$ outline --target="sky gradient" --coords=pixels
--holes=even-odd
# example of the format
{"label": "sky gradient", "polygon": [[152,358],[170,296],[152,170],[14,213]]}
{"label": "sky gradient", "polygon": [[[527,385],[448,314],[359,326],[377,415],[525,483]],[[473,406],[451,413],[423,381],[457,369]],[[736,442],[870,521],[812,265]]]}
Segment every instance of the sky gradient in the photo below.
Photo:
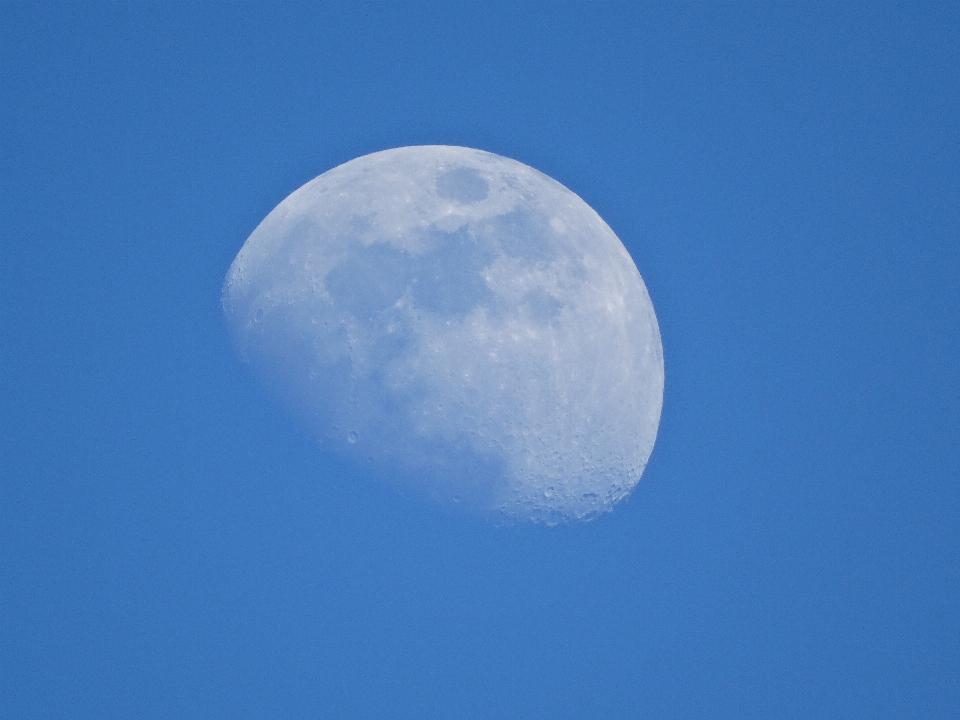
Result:
{"label": "sky gradient", "polygon": [[[0,716],[14,718],[694,718],[953,717],[960,714],[960,410],[960,48],[956,5],[618,4],[83,4],[6,3],[0,6],[0,532]],[[554,528],[503,528],[453,515],[333,466],[234,355],[219,303],[224,274],[247,236],[275,205],[310,178],[359,155],[396,146],[437,143],[481,148],[531,165],[578,193],[613,228],[636,262],[656,307],[664,347],[666,388],[658,441],[640,486],[614,512],[593,522]]]}

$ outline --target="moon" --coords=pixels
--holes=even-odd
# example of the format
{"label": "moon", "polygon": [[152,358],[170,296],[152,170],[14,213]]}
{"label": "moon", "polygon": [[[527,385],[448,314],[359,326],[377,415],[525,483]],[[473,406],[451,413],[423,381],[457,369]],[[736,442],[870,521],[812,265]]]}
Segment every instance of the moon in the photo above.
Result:
{"label": "moon", "polygon": [[652,301],[633,260],[613,231],[581,198],[556,181],[522,163],[481,150],[449,146],[413,146],[368,154],[327,171],[289,195],[252,232],[229,269],[222,293],[223,307],[239,353],[307,424],[323,448],[359,473],[499,520],[550,524],[596,517],[627,496],[639,480],[654,446],[662,407],[664,375],[661,339]]}

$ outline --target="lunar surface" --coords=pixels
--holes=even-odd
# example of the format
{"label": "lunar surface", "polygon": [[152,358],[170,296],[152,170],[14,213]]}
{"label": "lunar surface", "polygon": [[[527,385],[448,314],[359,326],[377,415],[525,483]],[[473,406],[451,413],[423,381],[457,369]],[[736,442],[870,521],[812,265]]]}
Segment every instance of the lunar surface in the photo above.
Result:
{"label": "lunar surface", "polygon": [[651,300],[634,262],[615,234],[583,200],[559,183],[521,163],[483,151],[446,145],[395,148],[361,157],[320,175],[283,200],[252,233],[228,270],[222,303],[239,351],[308,424],[324,448],[356,468],[358,476],[374,477],[506,521],[561,522],[592,517],[609,510],[638,483],[654,444],[661,411],[664,375],[660,333]]}

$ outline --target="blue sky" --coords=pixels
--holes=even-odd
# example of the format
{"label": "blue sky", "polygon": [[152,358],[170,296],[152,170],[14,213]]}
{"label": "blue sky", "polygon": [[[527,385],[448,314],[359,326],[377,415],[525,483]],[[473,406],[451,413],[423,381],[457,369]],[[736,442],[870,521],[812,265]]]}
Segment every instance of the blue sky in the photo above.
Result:
{"label": "blue sky", "polygon": [[[14,718],[581,718],[954,717],[960,713],[960,441],[960,323],[960,12],[951,4],[423,4],[5,4],[0,7],[0,553],[0,716]],[[328,168],[378,149],[428,142],[478,147],[531,164],[578,193],[610,224],[636,260],[658,312],[665,354],[666,393],[658,443],[639,488],[615,512],[592,523],[555,528],[502,528],[448,514],[332,467],[234,356],[219,305],[223,275],[250,231],[288,193]]]}

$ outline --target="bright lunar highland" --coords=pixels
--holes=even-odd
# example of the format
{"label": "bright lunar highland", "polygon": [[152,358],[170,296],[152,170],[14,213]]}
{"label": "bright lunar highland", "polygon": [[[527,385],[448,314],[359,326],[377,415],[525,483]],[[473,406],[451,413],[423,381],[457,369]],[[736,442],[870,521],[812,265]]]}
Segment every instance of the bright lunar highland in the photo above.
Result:
{"label": "bright lunar highland", "polygon": [[652,450],[661,412],[664,376],[661,340],[652,302],[634,262],[615,234],[583,200],[562,185],[524,164],[480,150],[446,146],[402,147],[363,156],[320,175],[282,201],[251,234],[229,270],[223,291],[223,306],[240,352],[307,422],[323,446],[365,476],[373,476],[500,519],[554,523],[592,517],[611,508],[637,485]]}

